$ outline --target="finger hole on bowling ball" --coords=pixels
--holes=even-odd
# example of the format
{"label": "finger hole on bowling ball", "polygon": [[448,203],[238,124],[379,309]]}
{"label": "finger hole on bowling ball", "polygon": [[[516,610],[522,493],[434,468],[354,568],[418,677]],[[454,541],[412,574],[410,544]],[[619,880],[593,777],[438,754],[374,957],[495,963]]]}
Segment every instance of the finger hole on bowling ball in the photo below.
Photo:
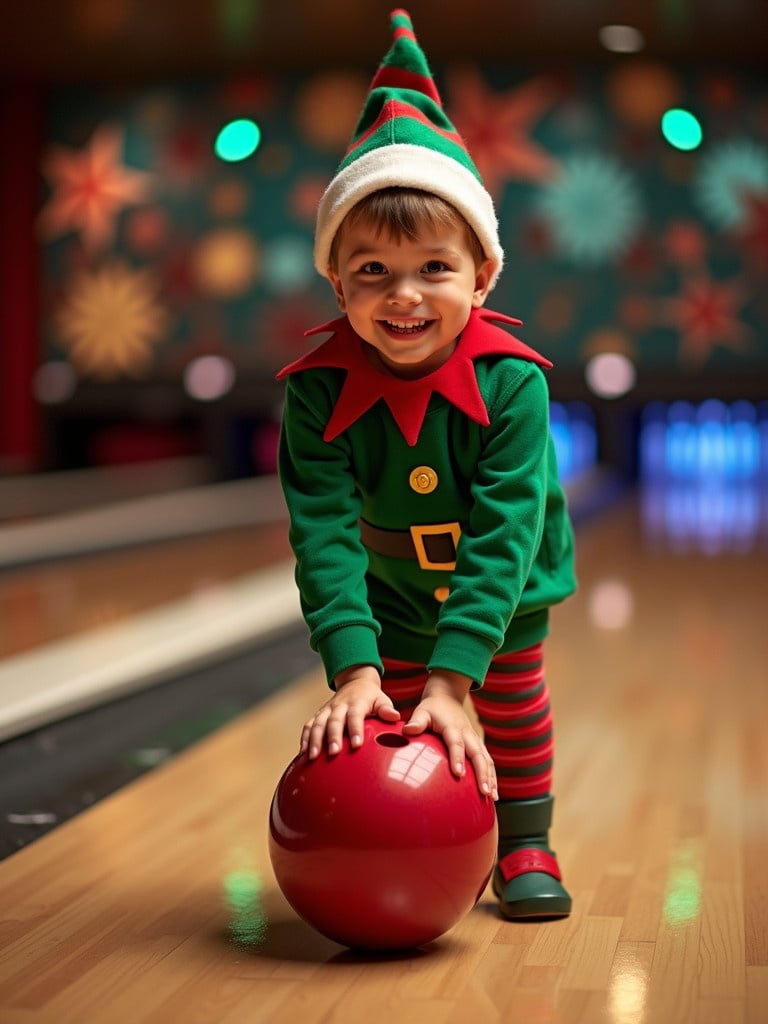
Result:
{"label": "finger hole on bowling ball", "polygon": [[385,733],[375,737],[375,742],[385,747],[394,748],[404,747],[410,743],[407,737],[393,733]]}

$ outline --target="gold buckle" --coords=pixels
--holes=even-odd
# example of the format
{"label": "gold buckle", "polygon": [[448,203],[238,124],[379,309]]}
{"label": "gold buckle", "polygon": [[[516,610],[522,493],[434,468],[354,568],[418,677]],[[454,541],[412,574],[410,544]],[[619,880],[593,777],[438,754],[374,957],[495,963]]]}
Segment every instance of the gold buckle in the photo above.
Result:
{"label": "gold buckle", "polygon": [[456,550],[461,534],[461,528],[458,522],[451,523],[428,525],[414,525],[409,527],[419,565],[422,569],[438,571],[443,570],[451,571],[455,569],[456,561],[444,562],[434,562],[428,557],[423,537],[445,534],[450,534]]}

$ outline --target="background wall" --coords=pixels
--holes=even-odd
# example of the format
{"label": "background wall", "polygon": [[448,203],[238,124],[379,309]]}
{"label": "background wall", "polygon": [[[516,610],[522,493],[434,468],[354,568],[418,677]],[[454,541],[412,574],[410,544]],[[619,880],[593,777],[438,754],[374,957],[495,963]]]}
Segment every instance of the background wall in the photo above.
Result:
{"label": "background wall", "polygon": [[[16,235],[32,226],[37,248],[33,254],[5,239],[4,252],[37,317],[27,323],[25,349],[34,355],[15,375],[30,386],[29,408],[19,401],[6,437],[27,413],[27,452],[40,468],[66,468],[183,454],[208,454],[223,477],[270,469],[281,393],[273,373],[307,347],[303,330],[336,315],[329,287],[311,267],[313,210],[349,139],[373,70],[348,47],[344,62],[307,52],[301,68],[239,59],[214,74],[151,71],[79,81],[71,72],[38,94],[39,144],[27,142],[20,155],[39,188],[30,217],[17,216]],[[521,336],[556,362],[550,381],[554,399],[586,402],[597,416],[605,457],[629,463],[632,420],[649,399],[767,398],[768,96],[763,68],[722,58],[675,63],[660,53],[614,55],[610,60],[514,58],[486,60],[471,50],[459,60],[454,36],[436,48],[446,62],[432,61],[448,113],[464,135],[497,205],[508,266],[488,305],[524,319]],[[223,160],[213,149],[223,127],[240,117],[255,121],[260,139],[253,153],[239,160]],[[660,129],[663,112],[679,106],[694,113],[703,128],[702,143],[688,150],[669,143]],[[369,17],[363,49],[375,48],[374,65],[390,43],[384,12],[375,26]],[[414,3],[416,29],[430,57],[430,19],[421,23]],[[29,110],[11,115],[11,127],[30,124]]]}

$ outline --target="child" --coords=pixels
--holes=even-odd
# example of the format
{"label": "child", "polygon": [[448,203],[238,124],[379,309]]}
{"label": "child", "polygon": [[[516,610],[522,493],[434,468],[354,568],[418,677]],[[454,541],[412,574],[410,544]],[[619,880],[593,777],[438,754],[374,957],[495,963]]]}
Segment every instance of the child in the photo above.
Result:
{"label": "child", "polygon": [[[506,918],[567,916],[572,906],[547,838],[551,819],[552,725],[542,652],[550,608],[575,590],[572,534],[548,425],[548,393],[541,367],[552,365],[493,322],[521,323],[482,309],[503,263],[493,204],[465,147],[446,116],[406,11],[393,11],[394,43],[375,76],[351,146],[319,205],[315,251],[316,268],[329,279],[344,317],[308,333],[331,332],[331,339],[280,372],[287,380],[279,469],[290,516],[297,582],[312,645],[321,655],[333,695],[302,728],[301,749],[314,759],[323,747],[333,756],[346,732],[353,747],[361,745],[365,716],[408,720],[403,730],[412,735],[431,729],[443,737],[455,775],[463,775],[470,760],[480,789],[498,801],[499,857],[492,883]],[[463,706],[469,694],[485,735],[482,743]]]}

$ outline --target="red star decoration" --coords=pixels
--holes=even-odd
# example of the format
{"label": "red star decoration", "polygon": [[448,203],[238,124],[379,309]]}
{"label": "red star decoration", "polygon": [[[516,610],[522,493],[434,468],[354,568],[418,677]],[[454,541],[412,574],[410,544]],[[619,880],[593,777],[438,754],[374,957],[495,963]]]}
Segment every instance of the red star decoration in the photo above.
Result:
{"label": "red star decoration", "polygon": [[454,72],[450,80],[451,103],[450,114],[455,127],[464,140],[489,192],[497,196],[503,184],[511,179],[541,182],[551,179],[559,171],[559,162],[528,136],[532,126],[554,101],[554,91],[547,79],[535,78],[514,89],[501,93],[492,92],[473,69]]}
{"label": "red star decoration", "polygon": [[726,282],[713,281],[705,272],[696,272],[687,279],[679,295],[662,301],[659,305],[662,316],[660,323],[678,328],[680,336],[680,355],[682,359],[697,366],[703,365],[717,345],[741,352],[750,343],[751,331],[736,315],[746,301],[745,290],[737,279]]}
{"label": "red star decoration", "polygon": [[747,214],[743,225],[737,233],[737,238],[762,269],[768,269],[768,193],[748,193],[744,197]]}
{"label": "red star decoration", "polygon": [[43,160],[42,170],[52,189],[52,194],[40,214],[39,227],[45,239],[55,238],[72,230],[79,233],[86,248],[92,251],[103,249],[114,239],[116,218],[124,207],[138,203],[147,195],[151,175],[127,168],[120,162],[123,148],[123,130],[111,125],[104,125],[96,130],[87,146],[79,151],[52,145]]}
{"label": "red star decoration", "polygon": [[334,367],[348,371],[338,399],[324,433],[324,440],[331,441],[359,419],[381,399],[385,402],[410,447],[416,444],[433,393],[439,393],[473,420],[485,426],[490,423],[488,413],[477,382],[474,360],[487,354],[507,354],[527,359],[549,368],[553,364],[491,321],[495,320],[519,326],[521,321],[488,310],[474,309],[451,357],[434,372],[418,379],[405,379],[383,373],[368,362],[361,340],[344,317],[305,332],[309,335],[333,331],[332,337],[313,351],[281,370],[277,379],[309,368]]}

